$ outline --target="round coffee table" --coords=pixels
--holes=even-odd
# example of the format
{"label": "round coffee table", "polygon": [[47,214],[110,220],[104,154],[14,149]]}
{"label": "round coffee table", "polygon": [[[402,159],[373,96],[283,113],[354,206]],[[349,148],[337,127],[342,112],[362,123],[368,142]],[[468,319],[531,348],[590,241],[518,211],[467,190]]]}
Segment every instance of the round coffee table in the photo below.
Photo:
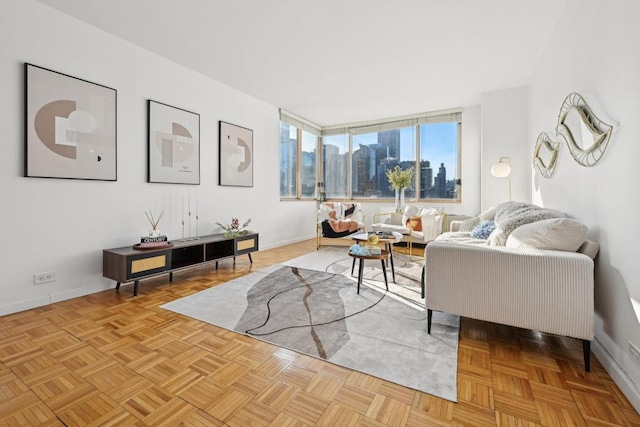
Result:
{"label": "round coffee table", "polygon": [[[389,260],[391,267],[392,277],[392,281],[396,284],[395,273],[393,255],[393,249],[392,251],[393,244],[398,242],[402,240],[402,234],[398,232],[392,232],[393,237],[385,237],[378,234],[378,243],[385,243],[385,250],[389,252]],[[350,236],[352,240],[360,242],[367,242],[369,235],[374,234],[373,232],[369,233],[366,232],[362,233],[357,233]],[[355,257],[352,264],[351,274],[353,274],[355,266]]]}
{"label": "round coffee table", "polygon": [[356,259],[360,260],[359,261],[359,265],[357,285],[357,292],[359,295],[360,286],[362,282],[363,272],[364,260],[381,260],[382,268],[386,289],[388,292],[388,284],[386,271],[385,260],[389,257],[390,253],[386,250],[382,250],[380,254],[360,255],[354,254],[350,252],[348,253],[354,260],[354,264]]}

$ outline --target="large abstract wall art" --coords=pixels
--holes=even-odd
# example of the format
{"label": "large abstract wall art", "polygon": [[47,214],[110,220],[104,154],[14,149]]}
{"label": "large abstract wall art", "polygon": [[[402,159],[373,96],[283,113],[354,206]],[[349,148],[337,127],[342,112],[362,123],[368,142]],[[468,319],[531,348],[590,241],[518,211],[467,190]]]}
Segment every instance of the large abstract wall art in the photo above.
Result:
{"label": "large abstract wall art", "polygon": [[114,89],[26,63],[25,68],[25,104],[26,108],[25,121],[26,130],[25,159],[25,177],[63,178],[113,181],[117,180],[117,130],[116,117],[117,93]]}
{"label": "large abstract wall art", "polygon": [[253,150],[253,131],[249,129],[221,121],[219,127],[219,184],[225,186],[234,186],[253,187],[253,163],[254,159]]}
{"label": "large abstract wall art", "polygon": [[157,183],[200,184],[200,118],[199,114],[191,112],[154,101],[148,100],[148,134],[149,138],[148,175],[148,181]]}

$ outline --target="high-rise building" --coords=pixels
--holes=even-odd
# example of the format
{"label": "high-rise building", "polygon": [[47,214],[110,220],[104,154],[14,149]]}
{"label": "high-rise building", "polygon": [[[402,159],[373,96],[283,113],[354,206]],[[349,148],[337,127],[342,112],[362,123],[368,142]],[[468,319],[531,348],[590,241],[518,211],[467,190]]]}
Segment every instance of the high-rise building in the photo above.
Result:
{"label": "high-rise building", "polygon": [[434,181],[435,196],[438,198],[446,198],[446,169],[443,162],[441,163],[438,174]]}
{"label": "high-rise building", "polygon": [[420,198],[429,198],[433,197],[433,171],[431,167],[429,161],[424,160],[420,162]]}
{"label": "high-rise building", "polygon": [[400,154],[400,129],[394,129],[390,130],[378,132],[377,136],[378,144],[381,146],[386,148],[385,154],[386,158],[394,158],[399,160]]}
{"label": "high-rise building", "polygon": [[342,197],[346,196],[348,167],[347,158],[349,157],[345,154],[340,154],[339,147],[329,144],[323,144],[323,170],[324,190],[328,198],[329,197]]}

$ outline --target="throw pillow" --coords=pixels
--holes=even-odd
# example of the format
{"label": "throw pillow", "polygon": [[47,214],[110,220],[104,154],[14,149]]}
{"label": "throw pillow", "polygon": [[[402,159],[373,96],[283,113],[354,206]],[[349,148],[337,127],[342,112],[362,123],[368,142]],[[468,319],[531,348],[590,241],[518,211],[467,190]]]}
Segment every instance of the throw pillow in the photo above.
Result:
{"label": "throw pillow", "polygon": [[422,231],[422,224],[420,215],[415,217],[412,217],[407,220],[406,223],[407,228],[411,229],[414,231]]}
{"label": "throw pillow", "polygon": [[512,201],[502,203],[496,207],[496,211],[494,221],[496,224],[496,228],[487,241],[490,246],[505,246],[508,238],[511,233],[520,226],[542,220],[556,218],[566,216],[561,212],[554,210],[540,207],[529,203],[517,202]]}
{"label": "throw pillow", "polygon": [[480,218],[481,217],[477,216],[462,221],[458,229],[458,231],[463,232],[471,232],[476,226],[480,224]]}
{"label": "throw pillow", "polygon": [[573,252],[577,251],[586,239],[587,227],[578,221],[570,218],[553,218],[538,221],[517,227],[509,236],[506,243],[507,247],[540,249],[566,251]]}
{"label": "throw pillow", "polygon": [[492,221],[484,221],[473,229],[471,233],[471,237],[478,239],[487,239],[491,233],[496,227],[496,224]]}

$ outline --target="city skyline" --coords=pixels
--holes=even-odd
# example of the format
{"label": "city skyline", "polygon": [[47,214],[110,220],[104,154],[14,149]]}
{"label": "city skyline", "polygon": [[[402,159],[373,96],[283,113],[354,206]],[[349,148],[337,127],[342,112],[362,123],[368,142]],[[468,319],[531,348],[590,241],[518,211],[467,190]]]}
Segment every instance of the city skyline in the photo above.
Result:
{"label": "city skyline", "polygon": [[[394,198],[394,190],[389,188],[386,171],[398,165],[403,169],[416,166],[415,155],[415,127],[386,130],[367,134],[357,134],[352,136],[353,152],[349,157],[349,138],[346,134],[323,137],[323,171],[324,191],[328,197],[347,197],[348,179],[352,179],[352,198]],[[418,198],[456,198],[458,123],[439,123],[420,126],[421,159],[417,165],[420,171],[419,193]],[[281,186],[281,196],[294,196],[295,180],[295,163],[297,147],[297,128],[286,125],[281,128],[281,184],[289,183],[290,189]],[[300,184],[303,197],[314,197],[316,188],[316,136],[302,131],[302,180]],[[416,198],[415,184],[405,191],[408,198]],[[347,176],[350,156],[352,169],[351,177]]]}

